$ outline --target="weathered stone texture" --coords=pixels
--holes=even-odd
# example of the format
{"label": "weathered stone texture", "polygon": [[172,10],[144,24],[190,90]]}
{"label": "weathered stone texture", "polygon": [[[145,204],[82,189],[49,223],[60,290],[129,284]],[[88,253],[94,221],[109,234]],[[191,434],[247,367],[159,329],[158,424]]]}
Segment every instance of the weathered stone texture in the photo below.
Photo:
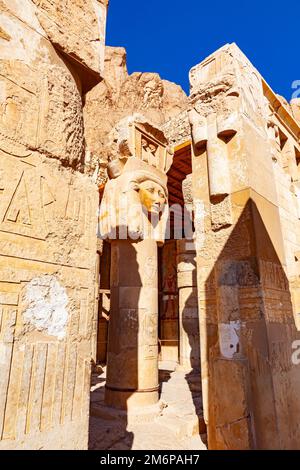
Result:
{"label": "weathered stone texture", "polygon": [[136,113],[141,113],[150,122],[156,125],[160,125],[187,108],[187,97],[180,86],[162,79],[156,73],[134,73],[128,76],[126,64],[126,54],[125,49],[121,48],[106,47],[104,80],[91,90],[86,97],[84,113],[87,146],[91,171],[98,165],[107,161],[107,155],[105,151],[107,144],[107,136],[116,123],[126,116]]}
{"label": "weathered stone texture", "polygon": [[226,45],[190,71],[191,91],[189,116],[193,141],[193,190],[195,213],[202,380],[205,419],[207,423],[209,448],[224,449],[271,448],[299,448],[299,428],[297,424],[299,405],[298,392],[292,390],[298,374],[297,366],[291,360],[293,340],[299,339],[299,307],[297,294],[299,287],[299,268],[296,254],[299,247],[298,179],[299,129],[291,114],[291,109],[284,99],[275,95],[247,59],[235,45]]}
{"label": "weathered stone texture", "polygon": [[175,147],[183,143],[188,142],[191,138],[191,132],[189,119],[187,110],[185,110],[180,113],[166,122],[162,127],[165,135],[169,142],[169,144]]}
{"label": "weathered stone texture", "polygon": [[94,72],[98,74],[103,71],[104,61],[105,27],[106,23],[106,6],[107,2],[100,0],[65,0],[57,2],[56,0],[32,0],[37,7],[36,14],[39,21],[48,38],[54,45],[59,47],[66,54],[74,59],[87,68],[88,73]]}
{"label": "weathered stone texture", "polygon": [[31,10],[31,17],[24,23],[17,20],[16,16],[20,11],[16,8],[6,8],[2,12],[0,21],[4,28],[10,32],[12,39],[1,43],[1,79],[0,110],[1,127],[0,136],[2,148],[6,151],[21,156],[28,156],[35,151],[60,160],[65,164],[74,167],[82,167],[84,155],[84,144],[81,87],[77,73],[71,65],[65,63],[52,46],[41,34],[31,29],[36,22],[34,7],[29,3],[26,10],[28,17]]}
{"label": "weathered stone texture", "polygon": [[[96,327],[95,308],[96,256],[96,236],[98,193],[96,186],[82,173],[85,149],[82,105],[82,87],[77,69],[58,53],[49,39],[68,54],[77,49],[85,61],[99,75],[100,70],[98,52],[82,37],[81,43],[71,44],[72,32],[63,36],[64,28],[71,26],[70,20],[75,15],[75,2],[58,2],[0,1],[0,211],[1,215],[0,232],[0,358],[2,369],[0,381],[0,449],[82,449],[87,447],[88,431],[89,387],[91,360],[94,355]],[[43,8],[47,8],[54,29],[51,34],[43,29]],[[93,10],[87,8],[89,19],[96,32],[97,16],[91,17]],[[61,32],[59,38],[49,37],[56,34],[56,26]],[[60,44],[62,36],[67,40],[67,45]],[[76,5],[88,7],[86,2]]]}
{"label": "weathered stone texture", "polygon": [[1,160],[1,173],[3,177],[1,204],[0,250],[2,259],[0,268],[1,310],[1,361],[4,373],[1,382],[1,400],[8,399],[1,404],[0,426],[2,439],[0,448],[85,448],[87,444],[89,378],[95,331],[95,272],[97,191],[85,175],[75,174],[71,175],[67,169],[62,169],[58,163],[49,164],[36,154],[34,161],[7,154],[2,151]]}
{"label": "weathered stone texture", "polygon": [[111,315],[109,325],[106,396],[106,403],[110,406],[130,410],[139,407],[156,404],[158,399],[158,256],[157,245],[164,242],[168,216],[167,189],[167,178],[166,174],[172,163],[171,155],[167,153],[166,141],[162,132],[146,123],[144,118],[139,118],[135,116],[121,121],[115,130],[117,149],[114,159],[109,161],[108,168],[109,180],[106,184],[100,210],[100,221],[99,225],[101,237],[109,240],[111,244]]}
{"label": "weathered stone texture", "polygon": [[[163,244],[168,214],[168,195],[167,174],[173,162],[172,147],[177,147],[188,160],[192,142],[192,168],[185,174],[174,164],[179,179],[174,197],[193,207],[196,247],[177,241],[177,256],[173,239],[161,258],[164,265],[162,295],[164,313],[170,313],[162,323],[162,339],[171,338],[176,357],[179,336],[181,365],[198,370],[200,333],[202,390],[209,449],[299,449],[299,367],[292,359],[294,341],[300,339],[300,111],[299,98],[289,102],[275,94],[235,44],[225,46],[190,70],[191,94],[189,100],[180,87],[159,77],[158,73],[127,73],[125,49],[104,46],[107,0],[0,0],[0,437],[0,449],[82,449],[87,448],[91,359],[95,359],[100,248],[96,236],[99,195],[97,183],[103,191],[99,229],[112,243],[110,299],[101,304],[112,311],[108,355],[107,404],[123,408],[155,404],[158,398],[158,269],[157,244]],[[125,226],[133,240],[118,237]],[[178,294],[179,320],[174,303]],[[156,238],[146,239],[153,228]],[[155,214],[157,223],[150,222],[150,214]]]}

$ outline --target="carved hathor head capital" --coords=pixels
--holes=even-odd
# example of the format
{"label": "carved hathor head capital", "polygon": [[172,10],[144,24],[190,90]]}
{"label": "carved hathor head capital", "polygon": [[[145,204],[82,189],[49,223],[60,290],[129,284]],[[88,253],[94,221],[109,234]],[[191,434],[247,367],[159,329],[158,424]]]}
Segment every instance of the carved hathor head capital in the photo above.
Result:
{"label": "carved hathor head capital", "polygon": [[100,238],[115,239],[125,239],[129,238],[135,240],[152,237],[159,242],[163,242],[168,218],[167,172],[172,162],[172,154],[169,148],[168,143],[162,131],[149,124],[141,115],[133,115],[120,121],[112,131],[110,139],[110,156],[107,168],[109,179],[105,187],[100,209]]}
{"label": "carved hathor head capital", "polygon": [[167,178],[165,174],[137,158],[132,157],[127,160],[121,175],[109,181],[106,185],[100,209],[100,232],[101,238],[116,239],[131,239],[135,240],[154,237],[158,242],[163,242],[165,230],[168,218],[168,209]]}

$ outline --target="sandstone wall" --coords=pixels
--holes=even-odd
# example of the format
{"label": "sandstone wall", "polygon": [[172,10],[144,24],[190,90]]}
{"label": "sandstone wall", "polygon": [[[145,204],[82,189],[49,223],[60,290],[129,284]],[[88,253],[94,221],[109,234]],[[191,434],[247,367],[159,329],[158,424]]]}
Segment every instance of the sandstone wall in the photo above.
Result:
{"label": "sandstone wall", "polygon": [[293,98],[295,99],[291,100],[290,107],[291,105],[293,115],[295,119],[299,122],[300,122],[300,98]]}
{"label": "sandstone wall", "polygon": [[291,115],[289,107],[275,95],[236,45],[226,45],[190,71],[192,111],[189,115],[193,140],[193,182],[197,244],[197,262],[203,397],[210,449],[298,449],[300,440],[299,417],[299,365],[292,362],[293,341],[299,339],[299,306],[295,300],[298,288],[292,284],[299,284],[299,268],[296,254],[299,247],[299,197],[297,193],[298,182],[299,127]]}
{"label": "sandstone wall", "polygon": [[0,7],[0,242],[0,359],[2,372],[0,378],[0,449],[13,449],[78,449],[87,448],[90,368],[95,346],[96,324],[96,232],[98,197],[97,186],[84,174],[85,144],[83,117],[83,95],[86,86],[83,77],[90,86],[101,79],[101,55],[104,47],[105,3],[97,1],[30,1],[0,0]]}

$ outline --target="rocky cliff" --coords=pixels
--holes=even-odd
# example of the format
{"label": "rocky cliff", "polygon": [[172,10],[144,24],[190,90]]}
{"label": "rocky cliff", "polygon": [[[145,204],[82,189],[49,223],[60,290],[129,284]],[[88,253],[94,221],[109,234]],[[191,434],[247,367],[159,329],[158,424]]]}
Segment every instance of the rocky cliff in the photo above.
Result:
{"label": "rocky cliff", "polygon": [[119,120],[128,115],[135,113],[139,113],[143,115],[154,124],[161,125],[187,108],[188,100],[186,95],[180,86],[166,80],[161,79],[157,73],[147,73],[135,72],[129,76],[126,63],[126,52],[124,48],[106,47],[104,74],[104,80],[93,88],[86,96],[84,110],[85,132],[87,147],[86,163],[88,171],[93,172],[99,162],[105,166],[107,156],[103,150],[109,132]]}

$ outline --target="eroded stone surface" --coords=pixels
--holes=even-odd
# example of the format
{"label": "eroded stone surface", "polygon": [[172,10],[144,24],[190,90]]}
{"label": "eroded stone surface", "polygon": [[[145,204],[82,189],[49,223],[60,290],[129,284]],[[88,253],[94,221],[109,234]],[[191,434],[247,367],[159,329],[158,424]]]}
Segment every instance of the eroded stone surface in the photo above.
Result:
{"label": "eroded stone surface", "polygon": [[44,331],[49,335],[61,339],[65,337],[66,331],[65,327],[68,320],[68,312],[67,307],[68,301],[68,297],[65,289],[54,276],[44,275],[33,279],[27,284],[23,295],[25,307],[23,312],[24,322],[39,331]]}
{"label": "eroded stone surface", "polygon": [[171,164],[171,156],[166,147],[166,141],[161,131],[147,124],[144,119],[128,118],[117,125],[114,133],[117,150],[108,163],[108,174],[110,178],[105,187],[100,209],[100,236],[109,240],[111,244],[111,318],[109,323],[106,398],[106,403],[113,407],[122,409],[154,405],[158,400],[158,261],[157,244],[164,243],[168,213],[166,174]]}
{"label": "eroded stone surface", "polygon": [[[82,449],[87,447],[91,360],[95,361],[100,266],[111,274],[111,284],[101,291],[106,321],[111,309],[108,386],[112,393],[107,400],[116,410],[110,410],[92,396],[91,448],[119,449],[202,449],[198,433],[203,431],[202,395],[210,449],[299,449],[299,376],[296,347],[300,328],[300,254],[299,98],[289,102],[275,94],[235,44],[226,45],[190,70],[191,93],[189,100],[179,86],[161,79],[156,73],[127,73],[125,49],[104,47],[107,0],[21,0],[0,0],[0,389],[0,449]],[[161,402],[157,404],[158,314],[158,267],[157,244],[164,242],[168,202],[173,196],[179,204],[188,203],[196,234],[188,249],[173,245],[160,259],[166,265],[162,298],[173,317],[161,324],[172,338],[172,357],[176,358],[179,335],[181,368],[163,373]],[[99,259],[104,247],[96,238],[100,185],[100,230],[112,243],[112,258]],[[179,180],[168,187],[167,174],[171,165]],[[154,225],[160,229],[155,241],[144,236]],[[124,227],[131,232],[131,241],[118,236]],[[200,335],[202,388],[198,369]],[[117,410],[129,406],[132,414]],[[145,393],[135,402],[135,392]],[[177,293],[180,324],[176,309]]]}
{"label": "eroded stone surface", "polygon": [[299,216],[297,208],[299,169],[299,128],[292,116],[292,109],[284,98],[278,96],[264,84],[259,74],[235,44],[224,46],[190,71],[191,91],[189,116],[193,146],[193,190],[196,234],[198,291],[200,327],[201,365],[204,414],[208,429],[208,446],[213,449],[284,448],[297,448],[298,427],[293,417],[287,419],[290,403],[298,410],[298,394],[282,399],[298,375],[297,368],[290,359],[289,346],[299,336],[298,301],[297,291],[299,271],[297,257]]}
{"label": "eroded stone surface", "polygon": [[[90,171],[94,171],[98,166],[107,164],[107,137],[114,126],[124,117],[136,113],[142,114],[147,121],[157,126],[161,125],[188,107],[187,97],[180,86],[162,79],[156,73],[134,73],[128,76],[126,64],[126,51],[122,48],[115,48],[106,46],[104,80],[87,94],[84,112],[87,144],[90,155]],[[102,152],[104,147],[106,151]]]}
{"label": "eroded stone surface", "polygon": [[[0,229],[0,357],[2,371],[0,383],[0,449],[83,449],[87,447],[88,397],[91,363],[95,347],[96,321],[95,315],[96,245],[98,194],[97,187],[83,172],[85,146],[83,120],[82,83],[77,69],[66,58],[75,48],[87,66],[100,76],[99,54],[82,34],[82,43],[71,40],[72,31],[66,31],[71,25],[69,20],[80,2],[33,2],[26,0],[21,2],[4,0],[0,2],[0,205],[1,220]],[[49,7],[49,27],[41,20],[42,10]],[[90,7],[88,14],[92,27],[96,28],[97,18]],[[86,2],[81,2],[81,8],[88,7]],[[64,50],[64,57],[58,50]]]}
{"label": "eroded stone surface", "polygon": [[83,65],[87,68],[87,73],[92,71],[98,74],[103,71],[104,61],[104,50],[107,2],[104,0],[65,0],[58,2],[55,0],[32,0],[37,7],[36,14],[40,24],[50,41],[59,47],[63,52]]}

